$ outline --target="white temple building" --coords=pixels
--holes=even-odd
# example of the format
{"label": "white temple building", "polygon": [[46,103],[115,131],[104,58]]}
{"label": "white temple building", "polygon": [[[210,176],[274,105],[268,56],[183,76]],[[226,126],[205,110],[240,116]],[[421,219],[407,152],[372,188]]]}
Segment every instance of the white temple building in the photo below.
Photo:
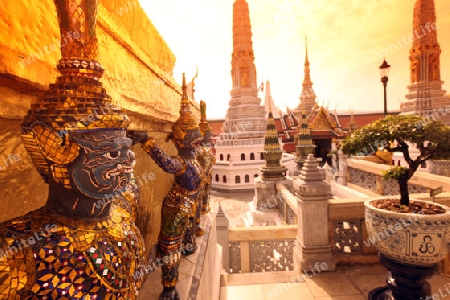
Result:
{"label": "white temple building", "polygon": [[[252,36],[248,5],[245,0],[236,0],[233,6],[233,42],[232,65],[232,78],[233,86],[230,93],[231,98],[220,136],[216,144],[216,163],[213,169],[212,188],[216,190],[235,192],[254,189],[254,178],[261,175],[260,168],[266,163],[262,156],[264,149],[264,139],[266,127],[265,108],[260,104],[261,100],[258,96],[257,76],[254,61],[254,54],[252,44]],[[283,156],[290,156],[288,153]]]}

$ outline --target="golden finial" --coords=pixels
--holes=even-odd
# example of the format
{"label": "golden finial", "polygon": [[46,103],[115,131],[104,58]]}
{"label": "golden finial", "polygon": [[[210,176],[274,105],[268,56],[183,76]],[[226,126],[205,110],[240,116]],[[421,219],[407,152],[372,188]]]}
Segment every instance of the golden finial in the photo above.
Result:
{"label": "golden finial", "polygon": [[305,36],[305,51],[306,55],[305,58],[306,56],[306,61],[308,61],[308,53],[307,40],[307,36]]}
{"label": "golden finial", "polygon": [[185,77],[185,73],[182,73],[182,95],[180,109],[180,118],[176,121],[172,127],[172,131],[175,139],[179,140],[183,140],[188,130],[198,130],[199,128],[190,107],[190,103],[188,99],[187,92],[187,87]]}
{"label": "golden finial", "polygon": [[194,86],[195,88],[195,82],[194,82],[195,80],[198,76],[198,66],[196,66],[196,73],[194,77],[192,78],[191,83],[192,95],[191,95],[193,100],[194,98],[195,100],[194,96],[195,90]]}
{"label": "golden finial", "polygon": [[188,100],[187,91],[187,87],[185,77],[185,73],[182,73],[182,100]]}
{"label": "golden finial", "polygon": [[206,103],[202,100],[200,101],[201,117],[199,127],[202,135],[204,136],[207,131],[212,131],[212,127],[208,124],[206,118],[207,118],[206,113]]}

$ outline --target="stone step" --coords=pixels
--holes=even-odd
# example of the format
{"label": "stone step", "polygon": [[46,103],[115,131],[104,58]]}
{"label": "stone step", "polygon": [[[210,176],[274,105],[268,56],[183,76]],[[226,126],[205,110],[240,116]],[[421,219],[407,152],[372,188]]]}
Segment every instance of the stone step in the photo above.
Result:
{"label": "stone step", "polygon": [[[279,283],[283,283],[292,282],[293,279],[297,279],[299,275],[297,271],[284,271],[282,272],[258,272],[252,273],[230,274],[225,274],[221,275],[221,287],[228,286],[245,285],[260,284]],[[301,276],[300,280],[304,283],[304,279]]]}

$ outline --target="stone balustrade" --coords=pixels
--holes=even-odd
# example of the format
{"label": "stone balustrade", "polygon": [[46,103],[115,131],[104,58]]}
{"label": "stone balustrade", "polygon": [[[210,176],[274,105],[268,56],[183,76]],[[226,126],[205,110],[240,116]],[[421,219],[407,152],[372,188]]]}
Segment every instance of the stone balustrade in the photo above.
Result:
{"label": "stone balustrade", "polygon": [[429,169],[431,174],[434,174],[442,176],[450,177],[450,160],[434,160],[429,162]]}
{"label": "stone balustrade", "polygon": [[266,272],[271,271],[290,271],[294,270],[294,262],[293,251],[295,239],[297,232],[297,225],[287,225],[285,226],[244,227],[229,228],[229,270],[225,270],[230,273]]}
{"label": "stone balustrade", "polygon": [[285,223],[289,225],[298,224],[298,215],[297,217],[298,206],[297,199],[291,192],[284,184],[278,183],[276,186],[278,197],[281,200],[278,204],[278,209],[282,218]]}
{"label": "stone balustrade", "polygon": [[[358,189],[358,187],[368,190],[379,195],[395,195],[399,193],[398,184],[393,180],[389,180],[385,181],[382,176],[382,171],[388,170],[391,166],[358,159],[347,159],[345,162],[347,185],[352,188]],[[409,188],[410,194],[423,193],[427,192],[432,188],[436,188],[442,186],[444,192],[450,191],[450,182],[447,177],[441,176],[420,171],[420,168],[409,181]]]}
{"label": "stone balustrade", "polygon": [[[375,263],[379,262],[377,249],[370,242],[365,224],[365,211],[364,202],[378,195],[375,191],[364,197],[338,198],[331,198],[326,201],[326,216],[327,236],[335,264]],[[250,263],[250,255],[256,255],[266,261],[258,261],[259,266],[270,266],[265,270],[272,271],[270,265],[274,258],[267,254],[265,250],[272,249],[274,244],[268,243],[271,241],[280,242],[280,236],[272,234],[276,232],[273,227],[265,227],[262,231],[260,226],[255,228],[231,229],[229,233],[229,260],[231,273],[255,272],[263,270]],[[289,185],[278,182],[275,186],[277,197],[277,206],[281,216],[287,224],[297,224],[302,219],[298,217],[299,206],[301,202],[299,192],[302,188],[299,184],[294,189]],[[422,186],[416,190],[427,190],[427,187],[434,188],[442,185],[444,191],[450,188],[445,179],[439,176],[418,171],[412,180],[418,186],[419,182]],[[390,167],[369,162],[357,160],[351,160],[347,165],[354,169],[349,172],[359,171],[381,177],[381,171]],[[306,222],[306,226],[293,225],[275,227],[282,231],[286,228],[293,230],[297,226],[297,235],[304,235],[303,230],[310,231],[312,225]],[[450,192],[444,192],[435,197],[436,202],[450,206]],[[411,193],[410,198],[431,201],[430,193],[424,193]],[[303,205],[303,214],[308,214],[306,210],[315,208]],[[252,246],[254,241],[263,242],[259,248]],[[262,251],[263,255],[253,253],[249,249],[253,247],[257,251]],[[443,272],[450,272],[449,270],[445,271],[449,264],[444,262]],[[255,238],[256,234],[264,235],[264,241],[261,237]],[[290,238],[295,239],[295,235],[293,232]],[[395,193],[393,189],[392,193],[388,193],[385,197]],[[355,186],[351,181],[347,180],[350,185]],[[366,192],[369,190],[360,188]]]}
{"label": "stone balustrade", "polygon": [[229,146],[236,146],[255,145],[264,145],[264,138],[259,139],[255,138],[251,140],[242,140],[234,139],[235,137],[233,133],[228,133],[230,134],[224,134],[224,139],[216,142],[216,146],[222,146],[220,147]]}

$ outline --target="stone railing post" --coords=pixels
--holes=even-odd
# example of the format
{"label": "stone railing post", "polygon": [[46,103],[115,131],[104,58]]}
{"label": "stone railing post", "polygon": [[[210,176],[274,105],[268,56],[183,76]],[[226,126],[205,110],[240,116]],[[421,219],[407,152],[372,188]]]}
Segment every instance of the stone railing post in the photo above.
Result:
{"label": "stone railing post", "polygon": [[338,165],[339,170],[339,174],[338,183],[345,186],[347,185],[347,159],[346,155],[343,154],[342,150],[339,150],[337,156],[338,154],[339,160],[339,167]]}
{"label": "stone railing post", "polygon": [[379,175],[377,175],[376,178],[376,190],[378,194],[383,195],[384,195],[384,180],[383,176]]}
{"label": "stone railing post", "polygon": [[328,223],[328,205],[327,201],[331,198],[331,185],[324,181],[314,157],[310,153],[303,167],[299,179],[294,180],[294,188],[297,192],[300,198],[298,201],[298,232],[295,253],[295,262],[296,270],[302,272],[309,272],[313,268],[319,272],[318,267],[322,271],[334,271],[336,267],[335,259],[332,253],[329,240]]}
{"label": "stone railing post", "polygon": [[218,211],[216,215],[216,226],[217,238],[217,242],[222,248],[222,255],[223,267],[228,274],[229,270],[229,221],[227,216],[223,210],[219,202],[219,207]]}
{"label": "stone railing post", "polygon": [[255,191],[254,204],[256,209],[259,210],[263,210],[267,209],[267,204],[275,195],[276,197],[276,191],[275,186],[277,182],[275,181],[267,181],[263,180],[260,176],[255,181]]}

